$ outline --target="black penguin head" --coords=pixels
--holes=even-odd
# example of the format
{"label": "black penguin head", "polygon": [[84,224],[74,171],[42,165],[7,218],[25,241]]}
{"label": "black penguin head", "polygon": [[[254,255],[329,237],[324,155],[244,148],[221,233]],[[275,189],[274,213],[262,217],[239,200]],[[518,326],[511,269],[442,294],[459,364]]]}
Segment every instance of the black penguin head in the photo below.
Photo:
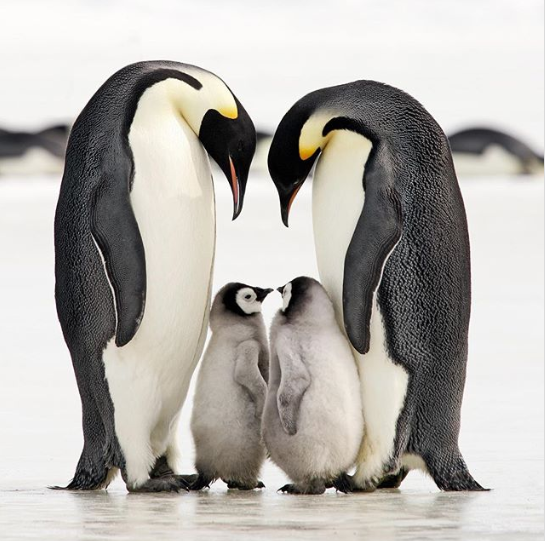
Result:
{"label": "black penguin head", "polygon": [[237,98],[233,95],[236,105],[236,110],[228,112],[221,112],[215,109],[209,109],[205,114],[202,120],[199,131],[199,138],[206,150],[219,166],[225,175],[230,185],[232,191],[234,208],[233,219],[237,218],[242,209],[247,181],[250,167],[254,155],[256,144],[256,130],[250,117]]}
{"label": "black penguin head", "polygon": [[365,81],[356,82],[317,90],[308,94],[295,103],[282,119],[275,133],[268,156],[269,171],[279,193],[283,223],[287,226],[290,208],[298,191],[306,179],[317,159],[337,130],[346,130],[358,133],[374,142],[376,137],[357,116],[366,116],[360,106],[362,87],[370,83]]}
{"label": "black penguin head", "polygon": [[311,290],[318,282],[312,278],[304,276],[301,276],[294,279],[283,286],[276,289],[281,293],[283,300],[282,312],[288,317],[290,317],[301,312],[308,303],[311,297]]}
{"label": "black penguin head", "polygon": [[321,150],[320,146],[306,145],[302,137],[302,129],[313,114],[314,108],[312,104],[308,104],[300,100],[288,111],[279,124],[272,141],[268,157],[268,169],[279,194],[282,220],[285,226],[288,227],[288,218],[291,206],[297,194],[310,172]]}
{"label": "black penguin head", "polygon": [[222,300],[224,305],[227,310],[237,315],[244,317],[248,317],[261,312],[262,302],[273,289],[266,289],[255,287],[240,283],[229,283],[222,289]]}

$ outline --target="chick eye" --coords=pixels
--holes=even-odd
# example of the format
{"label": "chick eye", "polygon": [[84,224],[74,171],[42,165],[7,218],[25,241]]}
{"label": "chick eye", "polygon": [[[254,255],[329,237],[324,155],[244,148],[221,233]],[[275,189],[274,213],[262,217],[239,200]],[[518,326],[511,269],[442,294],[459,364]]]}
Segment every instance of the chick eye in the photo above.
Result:
{"label": "chick eye", "polygon": [[243,297],[247,300],[250,300],[251,299],[251,295],[249,294],[248,294]]}

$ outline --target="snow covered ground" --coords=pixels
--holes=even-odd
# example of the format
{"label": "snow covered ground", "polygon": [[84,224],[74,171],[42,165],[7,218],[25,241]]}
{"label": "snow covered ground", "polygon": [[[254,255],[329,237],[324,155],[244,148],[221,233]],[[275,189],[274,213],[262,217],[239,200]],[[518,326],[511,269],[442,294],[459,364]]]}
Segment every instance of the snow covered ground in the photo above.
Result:
{"label": "snow covered ground", "polygon": [[[399,490],[348,496],[331,492],[319,497],[295,497],[275,493],[285,481],[283,473],[269,463],[261,476],[267,488],[261,493],[229,493],[220,482],[201,494],[161,495],[128,495],[119,478],[106,493],[66,493],[47,490],[46,486],[66,483],[71,477],[81,449],[80,404],[70,361],[56,318],[53,296],[53,249],[52,226],[58,183],[50,178],[7,179],[0,183],[0,251],[3,255],[0,285],[1,372],[0,415],[0,539],[13,539],[149,539],[239,538],[308,539],[356,536],[371,539],[540,539],[543,516],[543,190],[543,179],[467,179],[461,182],[469,219],[473,261],[473,305],[467,385],[464,401],[461,446],[473,474],[491,493],[441,494],[431,480],[414,471]],[[231,206],[229,187],[223,178],[217,177],[218,238],[215,289],[233,279],[264,286],[277,286],[300,274],[316,275],[312,237],[309,185],[301,191],[293,209],[290,230],[281,225],[274,185],[257,175],[249,180],[247,200],[240,219],[230,222]],[[185,405],[180,424],[180,439],[186,472],[192,471],[192,443],[189,431],[190,399]],[[268,320],[280,304],[280,296],[270,296],[264,306]]]}
{"label": "snow covered ground", "polygon": [[[107,539],[287,539],[350,538],[411,540],[538,539],[543,537],[544,474],[543,467],[544,437],[544,255],[543,178],[465,178],[461,182],[469,219],[473,262],[473,303],[469,360],[460,445],[473,474],[491,493],[444,494],[419,473],[411,473],[400,490],[348,496],[331,492],[319,497],[293,497],[275,493],[286,480],[283,473],[268,463],[262,476],[267,488],[259,493],[229,493],[220,483],[200,494],[160,495],[128,495],[119,479],[105,492],[87,494],[50,491],[46,486],[69,482],[81,450],[80,403],[70,361],[56,317],[53,295],[53,218],[58,188],[58,178],[0,178],[0,539],[102,540]],[[102,82],[123,65],[143,59],[166,58],[200,65],[223,76],[260,127],[273,130],[284,112],[302,95],[316,88],[368,77],[403,88],[422,102],[448,132],[479,123],[507,130],[541,150],[544,134],[543,1],[498,0],[335,0],[280,0],[268,3],[249,0],[153,0],[47,0],[3,0],[0,10],[0,59],[3,74],[0,92],[0,126],[35,129],[52,122],[71,121]],[[263,286],[277,286],[300,274],[316,275],[311,227],[310,182],[301,192],[294,205],[289,231],[281,225],[274,186],[265,176],[255,173],[249,181],[245,208],[237,222],[230,222],[231,204],[227,181],[217,177],[218,234],[215,289],[233,279]],[[193,469],[190,430],[191,395],[180,419],[180,439],[186,472]],[[264,305],[268,320],[280,304],[280,297],[272,295]]]}

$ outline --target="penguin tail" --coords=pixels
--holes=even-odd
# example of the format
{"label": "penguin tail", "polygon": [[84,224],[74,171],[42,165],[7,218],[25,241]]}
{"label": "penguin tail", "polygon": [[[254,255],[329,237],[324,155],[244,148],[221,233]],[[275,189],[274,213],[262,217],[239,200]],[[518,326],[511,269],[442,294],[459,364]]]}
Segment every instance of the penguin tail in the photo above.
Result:
{"label": "penguin tail", "polygon": [[431,454],[423,457],[429,472],[439,489],[443,491],[486,491],[491,490],[481,486],[473,477],[470,473],[466,464],[458,448],[456,451],[452,453],[439,455]]}

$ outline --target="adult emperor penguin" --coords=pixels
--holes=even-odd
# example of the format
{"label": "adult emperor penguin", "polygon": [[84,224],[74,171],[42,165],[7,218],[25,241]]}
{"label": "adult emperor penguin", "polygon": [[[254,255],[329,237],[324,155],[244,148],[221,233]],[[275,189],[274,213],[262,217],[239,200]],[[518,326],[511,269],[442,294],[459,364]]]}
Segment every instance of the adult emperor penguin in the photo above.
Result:
{"label": "adult emperor penguin", "polygon": [[71,356],[82,401],[84,448],[69,489],[95,489],[107,486],[119,467],[129,491],[170,491],[185,488],[186,482],[178,473],[177,423],[194,368],[202,352],[207,328],[215,244],[215,202],[207,151],[227,176],[233,194],[235,219],[241,211],[248,172],[255,148],[255,127],[242,105],[221,78],[196,66],[166,61],[146,61],[127,66],[110,77],[90,100],[74,124],[68,143],[65,168],[55,217],[56,279],[56,299],[58,315]]}
{"label": "adult emperor penguin", "polygon": [[280,196],[282,219],[288,226],[288,214],[294,198],[320,154],[313,182],[313,218],[317,261],[322,283],[334,301],[338,317],[344,325],[360,368],[365,433],[353,479],[353,489],[372,490],[388,475],[390,485],[399,483],[407,470],[418,466],[429,473],[441,490],[481,490],[480,485],[471,477],[458,446],[460,415],[467,360],[467,337],[470,309],[470,253],[465,212],[446,136],[430,114],[414,98],[395,88],[374,81],[359,81],[312,92],[298,101],[283,118],[276,131],[268,159],[269,170]]}

